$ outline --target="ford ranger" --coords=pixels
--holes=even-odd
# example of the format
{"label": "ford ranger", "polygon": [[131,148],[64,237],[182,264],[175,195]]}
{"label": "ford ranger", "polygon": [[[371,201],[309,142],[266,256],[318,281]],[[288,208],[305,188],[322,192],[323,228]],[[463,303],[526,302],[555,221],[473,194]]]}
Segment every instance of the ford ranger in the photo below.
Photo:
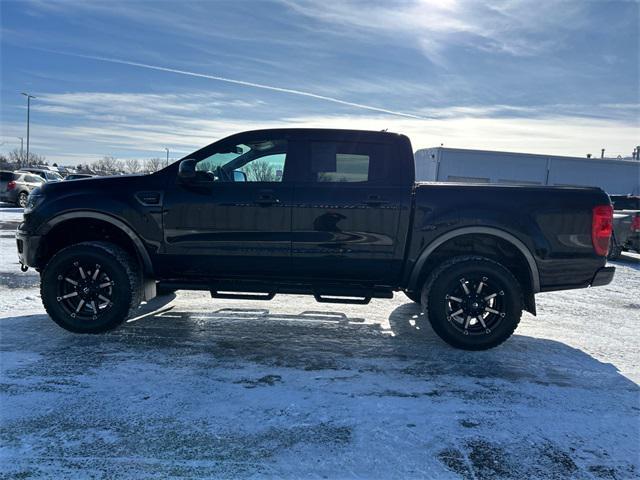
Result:
{"label": "ford ranger", "polygon": [[438,335],[452,346],[473,350],[492,348],[507,339],[517,327],[523,310],[536,314],[535,293],[610,284],[615,268],[605,264],[612,227],[612,208],[608,196],[601,189],[449,183],[415,183],[413,151],[408,137],[388,132],[318,129],[273,129],[239,133],[211,144],[154,174],[85,179],[45,184],[31,193],[16,235],[18,254],[24,269],[32,267],[41,273],[41,296],[46,311],[57,324],[73,332],[96,333],[115,328],[136,311],[140,303],[162,292],[185,289],[210,291],[213,298],[271,299],[277,294],[310,294],[319,302],[367,303],[373,298],[391,298],[397,290],[423,306],[424,318]]}

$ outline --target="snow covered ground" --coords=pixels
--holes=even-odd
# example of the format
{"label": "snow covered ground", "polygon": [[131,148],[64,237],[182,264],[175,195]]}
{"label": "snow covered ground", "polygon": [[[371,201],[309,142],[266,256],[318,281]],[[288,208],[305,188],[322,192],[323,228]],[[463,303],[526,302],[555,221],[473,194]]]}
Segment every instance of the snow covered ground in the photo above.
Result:
{"label": "snow covered ground", "polygon": [[18,271],[13,234],[21,214],[0,208],[0,478],[280,477],[289,478],[547,478],[624,479],[640,477],[640,391],[639,387],[640,255],[624,254],[613,283],[606,287],[537,295],[539,317],[525,314],[515,336],[496,350],[474,353],[450,349],[430,331],[426,340],[417,337],[412,323],[421,310],[400,294],[389,300],[374,300],[367,306],[325,305],[303,296],[278,296],[271,302],[213,300],[201,292],[184,292],[155,300],[141,310],[142,316],[110,334],[95,336],[73,335],[59,328],[45,315],[38,295],[38,275]]}

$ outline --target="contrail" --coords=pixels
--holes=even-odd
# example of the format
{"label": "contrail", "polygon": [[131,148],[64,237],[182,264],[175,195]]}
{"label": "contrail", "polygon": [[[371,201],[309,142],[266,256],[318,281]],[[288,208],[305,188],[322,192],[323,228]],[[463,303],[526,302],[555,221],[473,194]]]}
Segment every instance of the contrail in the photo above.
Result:
{"label": "contrail", "polygon": [[426,119],[426,117],[352,102],[304,91],[262,84],[218,76],[199,73],[165,67],[130,61],[113,58],[47,50],[48,52],[112,63],[132,66],[154,70],[207,79],[239,85],[295,95],[308,97],[362,109],[384,113],[392,115],[416,119]]}

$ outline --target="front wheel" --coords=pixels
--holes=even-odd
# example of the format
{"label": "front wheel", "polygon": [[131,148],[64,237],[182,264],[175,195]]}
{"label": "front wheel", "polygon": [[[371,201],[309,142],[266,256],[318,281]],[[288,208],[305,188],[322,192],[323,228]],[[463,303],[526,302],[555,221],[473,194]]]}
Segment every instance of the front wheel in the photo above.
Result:
{"label": "front wheel", "polygon": [[43,271],[41,279],[41,295],[44,306],[50,317],[59,325],[69,331],[80,333],[101,333],[117,327],[138,307],[142,297],[141,276],[137,264],[131,256],[119,247],[105,242],[83,242],[62,249],[49,261]]}
{"label": "front wheel", "polygon": [[429,276],[422,290],[422,303],[424,312],[435,332],[446,342],[454,347],[469,350],[484,350],[492,348],[502,343],[513,334],[519,322],[523,308],[523,296],[519,282],[504,266],[488,258],[468,256],[455,258],[442,264]]}

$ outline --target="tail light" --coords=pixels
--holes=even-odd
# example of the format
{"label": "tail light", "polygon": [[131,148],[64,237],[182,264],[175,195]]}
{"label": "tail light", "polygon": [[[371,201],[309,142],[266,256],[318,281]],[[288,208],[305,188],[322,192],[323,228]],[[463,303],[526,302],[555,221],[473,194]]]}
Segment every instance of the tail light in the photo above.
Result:
{"label": "tail light", "polygon": [[13,181],[13,180],[7,183],[7,185],[6,190],[9,191],[13,190],[16,186],[16,181]]}
{"label": "tail light", "polygon": [[613,210],[611,205],[601,205],[593,208],[592,217],[592,241],[595,253],[601,256],[605,256],[608,254],[609,244],[612,233]]}
{"label": "tail light", "polygon": [[631,231],[635,233],[636,232],[640,232],[640,215],[636,215],[633,219],[631,225]]}

